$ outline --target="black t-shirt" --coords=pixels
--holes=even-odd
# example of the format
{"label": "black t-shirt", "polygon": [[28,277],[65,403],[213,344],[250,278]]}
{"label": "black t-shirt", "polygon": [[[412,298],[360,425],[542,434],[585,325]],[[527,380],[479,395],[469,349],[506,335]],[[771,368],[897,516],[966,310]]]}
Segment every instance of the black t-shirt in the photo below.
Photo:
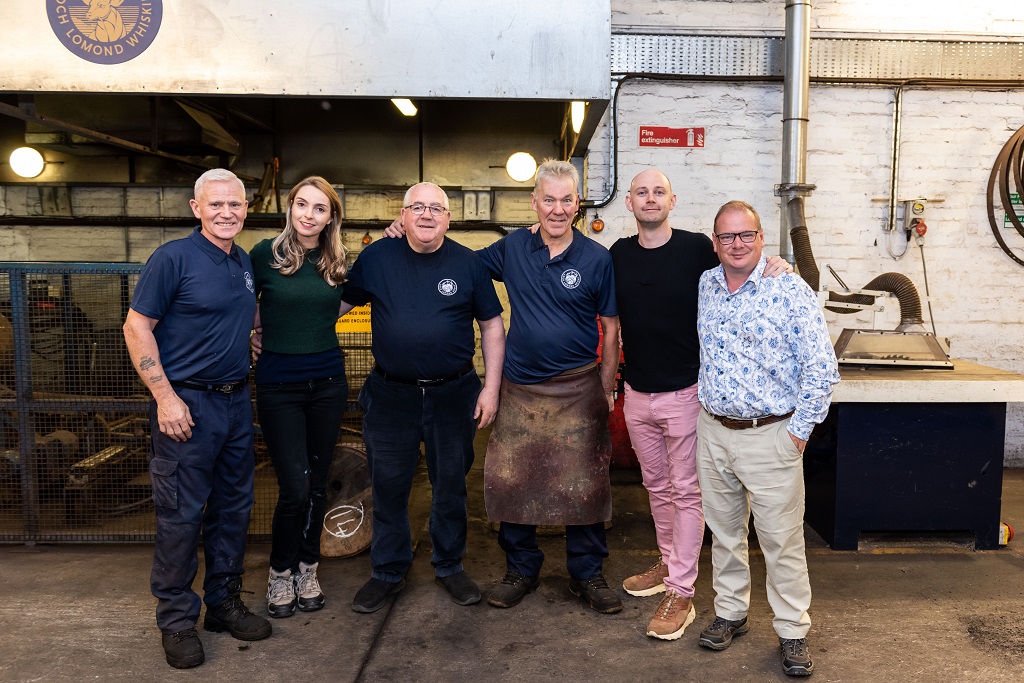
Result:
{"label": "black t-shirt", "polygon": [[619,238],[610,249],[613,261],[625,364],[624,377],[633,389],[646,393],[658,393],[683,389],[697,383],[699,366],[699,344],[696,326],[698,282],[702,273],[719,265],[711,240],[703,234],[673,229],[669,242],[657,248],[647,249],[639,245],[638,236]]}
{"label": "black t-shirt", "polygon": [[430,254],[420,254],[410,248],[406,239],[380,239],[364,249],[351,269],[342,297],[345,302],[356,305],[371,304],[372,353],[377,363],[388,373],[411,379],[432,379],[446,377],[456,373],[472,360],[475,348],[474,320],[489,320],[499,315],[502,309],[489,274],[479,256],[469,249],[445,238],[440,248]]}

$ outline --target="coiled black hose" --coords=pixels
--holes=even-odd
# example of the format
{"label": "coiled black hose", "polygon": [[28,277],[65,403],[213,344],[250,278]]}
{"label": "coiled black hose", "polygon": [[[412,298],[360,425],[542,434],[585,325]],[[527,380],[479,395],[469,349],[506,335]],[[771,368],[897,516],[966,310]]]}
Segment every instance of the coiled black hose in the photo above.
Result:
{"label": "coiled black hose", "polygon": [[[800,275],[814,291],[818,291],[820,282],[820,273],[815,261],[804,216],[802,197],[795,197],[788,202],[790,233],[795,259]],[[891,292],[899,301],[901,317],[900,327],[916,325],[923,325],[922,310],[919,294],[911,280],[901,273],[889,272],[878,276],[865,285],[863,289]],[[874,300],[871,296],[859,294],[846,295],[830,292],[828,301],[840,303],[872,304]],[[856,313],[861,310],[826,304],[825,309],[842,314]]]}
{"label": "coiled black hose", "polygon": [[1019,198],[1024,196],[1024,186],[1021,179],[1022,164],[1024,166],[1024,127],[1020,127],[1006,142],[998,155],[989,178],[987,190],[989,219],[990,227],[1000,247],[1009,257],[1020,265],[1024,265],[1024,260],[1013,253],[1001,235],[995,212],[995,199],[994,192],[997,184],[1002,205],[1011,223],[1020,235],[1024,237],[1024,226],[1016,215],[1010,196],[1013,189]]}

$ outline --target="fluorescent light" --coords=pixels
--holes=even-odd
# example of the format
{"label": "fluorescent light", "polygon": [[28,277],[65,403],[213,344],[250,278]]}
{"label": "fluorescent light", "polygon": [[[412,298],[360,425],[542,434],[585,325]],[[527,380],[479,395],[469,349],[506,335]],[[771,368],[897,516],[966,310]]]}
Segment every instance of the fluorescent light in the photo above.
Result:
{"label": "fluorescent light", "polygon": [[571,101],[570,116],[572,129],[575,134],[579,134],[585,117],[587,103],[582,101]]}
{"label": "fluorescent light", "polygon": [[9,161],[13,171],[18,175],[25,178],[34,178],[41,174],[44,168],[45,164],[43,157],[38,151],[30,147],[21,147],[14,150],[10,156]]}
{"label": "fluorescent light", "polygon": [[399,110],[404,115],[410,117],[417,115],[417,109],[410,99],[398,99],[392,98],[391,101]]}
{"label": "fluorescent light", "polygon": [[511,178],[518,182],[522,182],[530,180],[536,172],[537,168],[537,164],[533,156],[525,152],[518,152],[511,155],[508,159],[506,165],[506,171]]}

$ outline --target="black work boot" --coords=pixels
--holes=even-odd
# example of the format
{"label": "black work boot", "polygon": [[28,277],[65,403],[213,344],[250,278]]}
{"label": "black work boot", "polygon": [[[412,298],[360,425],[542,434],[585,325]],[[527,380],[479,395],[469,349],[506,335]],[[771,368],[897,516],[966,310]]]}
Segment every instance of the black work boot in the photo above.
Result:
{"label": "black work boot", "polygon": [[233,577],[227,584],[229,597],[218,605],[211,607],[207,607],[204,623],[204,629],[208,631],[219,632],[227,631],[236,639],[247,641],[254,641],[263,639],[271,635],[272,629],[270,622],[266,619],[250,612],[240,598],[241,577]]}
{"label": "black work boot", "polygon": [[162,642],[167,663],[174,668],[183,669],[199,666],[206,660],[202,644],[195,628],[192,627],[172,634],[162,633]]}

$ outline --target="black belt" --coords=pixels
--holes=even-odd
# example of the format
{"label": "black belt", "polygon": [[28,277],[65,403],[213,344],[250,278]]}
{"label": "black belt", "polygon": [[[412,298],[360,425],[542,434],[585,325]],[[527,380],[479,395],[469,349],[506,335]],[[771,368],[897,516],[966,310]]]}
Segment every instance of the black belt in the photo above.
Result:
{"label": "black belt", "polygon": [[389,381],[421,387],[427,387],[438,386],[458,379],[474,371],[474,364],[470,362],[456,373],[445,377],[434,379],[411,379],[399,377],[384,371],[380,366],[375,364],[373,368],[373,372],[384,379]]}
{"label": "black belt", "polygon": [[217,384],[188,380],[172,381],[171,385],[200,391],[217,392],[227,394],[235,393],[243,389],[248,382],[248,376],[244,379],[239,381],[227,383]]}
{"label": "black belt", "polygon": [[740,430],[762,426],[778,422],[786,419],[793,415],[793,411],[783,415],[771,415],[750,420],[738,419],[715,415],[710,413],[711,417],[729,429]]}

